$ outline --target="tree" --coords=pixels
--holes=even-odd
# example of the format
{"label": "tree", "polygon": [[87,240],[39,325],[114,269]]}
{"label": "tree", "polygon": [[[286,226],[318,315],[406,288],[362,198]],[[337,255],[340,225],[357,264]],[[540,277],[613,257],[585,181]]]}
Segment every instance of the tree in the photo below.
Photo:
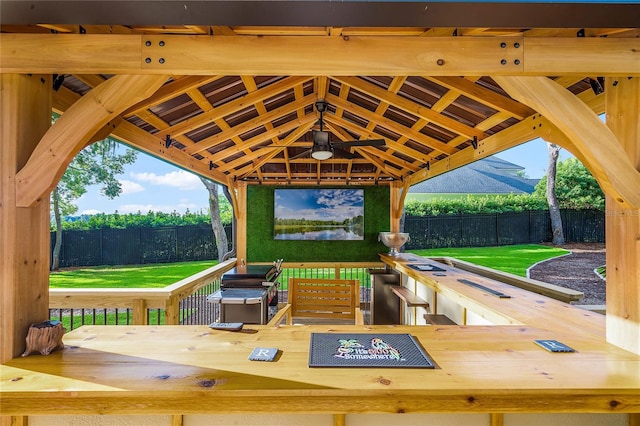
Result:
{"label": "tree", "polygon": [[51,200],[56,226],[56,241],[54,246],[51,270],[59,269],[60,253],[62,242],[62,216],[77,213],[77,207],[73,202],[86,193],[87,185],[102,185],[100,190],[101,194],[113,199],[123,191],[116,176],[124,172],[124,165],[133,163],[137,155],[135,150],[128,148],[122,154],[118,153],[120,145],[115,139],[107,138],[85,148],[73,159],[56,187],[52,192]]}
{"label": "tree", "polygon": [[212,228],[216,242],[216,245],[218,253],[218,260],[222,261],[227,253],[228,244],[228,240],[222,223],[219,197],[218,184],[200,176],[201,181],[207,189],[209,194],[209,208]]}
{"label": "tree", "polygon": [[560,208],[556,194],[556,180],[557,164],[559,153],[561,147],[551,143],[547,143],[549,155],[546,184],[546,196],[549,208],[552,231],[552,243],[555,245],[561,245],[565,244],[562,223],[562,219],[560,213]]}
{"label": "tree", "polygon": [[[557,165],[556,182],[556,194],[560,208],[569,209],[604,209],[605,205],[605,201],[604,194],[597,181],[584,165],[577,158],[570,158],[563,161],[559,161]],[[543,177],[535,188],[534,195],[540,196],[544,194],[544,189],[546,186],[546,177]]]}
{"label": "tree", "polygon": [[[557,162],[557,153],[560,148],[553,144],[549,144],[549,169],[546,176],[539,181],[535,188],[534,195],[540,195],[545,191],[548,200],[551,217],[553,234],[553,243],[559,245],[565,243],[562,234],[562,226],[559,209],[593,208],[604,209],[604,195],[596,180],[581,162],[575,158],[570,158],[564,161]],[[555,151],[555,160],[553,157]]]}

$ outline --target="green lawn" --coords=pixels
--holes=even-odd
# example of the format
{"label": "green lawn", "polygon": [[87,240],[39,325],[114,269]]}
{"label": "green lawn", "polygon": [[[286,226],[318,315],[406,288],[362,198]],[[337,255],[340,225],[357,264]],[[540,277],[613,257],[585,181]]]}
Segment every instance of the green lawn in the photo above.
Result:
{"label": "green lawn", "polygon": [[444,256],[451,257],[521,276],[526,276],[526,272],[527,268],[540,261],[563,255],[569,253],[569,251],[558,248],[540,245],[512,245],[508,246],[491,247],[451,248],[427,249],[406,251],[423,256],[432,257]]}
{"label": "green lawn", "polygon": [[167,286],[217,264],[217,261],[210,260],[206,261],[187,262],[164,264],[156,264],[90,267],[54,272],[50,273],[50,288],[155,288]]}
{"label": "green lawn", "polygon": [[[167,286],[217,264],[217,261],[201,261],[164,264],[90,267],[50,273],[50,288],[118,288],[122,287],[137,288],[155,288]],[[568,253],[567,250],[541,245],[517,245],[511,246],[473,248],[451,248],[412,250],[407,251],[423,256],[448,256],[522,276],[526,276],[526,269],[537,262]],[[281,279],[284,290],[289,276],[300,276],[300,271],[285,271]],[[317,271],[318,278],[333,277],[333,269],[322,269]]]}

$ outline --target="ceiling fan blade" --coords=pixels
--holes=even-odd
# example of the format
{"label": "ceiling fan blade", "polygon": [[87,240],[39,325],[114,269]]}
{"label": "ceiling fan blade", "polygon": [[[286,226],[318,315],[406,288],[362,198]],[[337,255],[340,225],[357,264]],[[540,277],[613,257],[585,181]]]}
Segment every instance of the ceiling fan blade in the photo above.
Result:
{"label": "ceiling fan blade", "polygon": [[334,147],[334,153],[342,158],[348,159],[352,159],[356,158],[356,156],[350,152],[342,149],[340,148]]}
{"label": "ceiling fan blade", "polygon": [[332,145],[335,146],[385,146],[385,139],[369,139],[367,140],[358,140],[342,142],[333,142]]}
{"label": "ceiling fan blade", "polygon": [[312,152],[312,149],[308,149],[301,153],[289,158],[290,161],[293,160],[307,156]]}

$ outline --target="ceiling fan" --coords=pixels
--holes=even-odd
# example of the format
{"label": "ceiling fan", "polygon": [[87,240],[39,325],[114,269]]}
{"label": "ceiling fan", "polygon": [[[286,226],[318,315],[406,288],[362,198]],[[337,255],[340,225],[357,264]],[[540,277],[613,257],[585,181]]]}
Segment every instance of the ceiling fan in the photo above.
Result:
{"label": "ceiling fan", "polygon": [[359,140],[340,142],[330,142],[329,132],[323,131],[323,114],[327,108],[327,103],[322,100],[315,102],[315,106],[320,115],[319,124],[321,130],[313,130],[313,144],[311,148],[291,158],[291,160],[303,157],[310,153],[312,158],[319,160],[326,160],[332,157],[335,152],[339,152],[342,157],[349,159],[356,158],[351,152],[340,148],[344,146],[350,147],[353,146],[381,146],[385,145],[384,139],[379,139]]}

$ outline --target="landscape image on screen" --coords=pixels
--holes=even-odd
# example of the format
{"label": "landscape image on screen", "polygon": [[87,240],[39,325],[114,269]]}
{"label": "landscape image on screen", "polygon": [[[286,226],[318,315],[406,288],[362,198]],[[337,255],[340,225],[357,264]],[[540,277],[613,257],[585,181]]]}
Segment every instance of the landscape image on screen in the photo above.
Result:
{"label": "landscape image on screen", "polygon": [[275,189],[274,194],[274,236],[276,240],[364,240],[364,189]]}

